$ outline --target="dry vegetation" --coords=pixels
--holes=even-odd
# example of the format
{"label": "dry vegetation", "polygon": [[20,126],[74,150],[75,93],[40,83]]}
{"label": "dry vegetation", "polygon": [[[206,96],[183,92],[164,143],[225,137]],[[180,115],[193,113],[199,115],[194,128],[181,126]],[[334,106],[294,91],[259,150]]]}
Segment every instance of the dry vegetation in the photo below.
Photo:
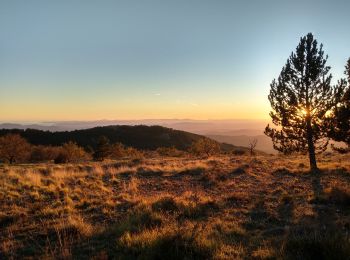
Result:
{"label": "dry vegetation", "polygon": [[241,156],[226,156],[203,159],[179,158],[154,158],[58,165],[46,164],[2,166],[0,170],[0,259],[34,258],[116,259],[241,259],[297,258],[344,259],[350,256],[349,232],[350,228],[350,166],[349,155],[327,155],[319,158],[321,173],[309,174],[306,157],[260,156],[255,157]]}

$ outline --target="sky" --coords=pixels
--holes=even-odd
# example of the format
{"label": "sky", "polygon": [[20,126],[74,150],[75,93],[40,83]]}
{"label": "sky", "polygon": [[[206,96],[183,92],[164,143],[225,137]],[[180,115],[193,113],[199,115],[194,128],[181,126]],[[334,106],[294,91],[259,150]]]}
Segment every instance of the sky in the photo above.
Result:
{"label": "sky", "polygon": [[345,64],[350,55],[349,11],[350,1],[318,1],[252,0],[248,1],[208,0],[154,0],[96,1],[82,0],[38,1],[0,0],[0,122],[65,120],[136,119],[165,118],[216,119],[267,119],[270,108],[267,98],[271,81],[278,76],[288,57],[298,44],[300,37],[310,32],[324,45],[325,53],[329,55],[328,63],[332,68],[335,83],[343,74]]}

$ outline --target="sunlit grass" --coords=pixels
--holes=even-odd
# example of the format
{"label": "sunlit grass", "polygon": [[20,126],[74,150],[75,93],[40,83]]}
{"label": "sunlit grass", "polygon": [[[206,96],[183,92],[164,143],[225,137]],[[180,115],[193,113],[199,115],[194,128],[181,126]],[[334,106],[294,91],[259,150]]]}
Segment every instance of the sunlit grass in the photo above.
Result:
{"label": "sunlit grass", "polygon": [[0,238],[0,258],[21,258],[25,257],[44,258],[76,258],[81,259],[94,258],[139,258],[196,259],[293,258],[295,252],[299,255],[312,255],[319,252],[326,256],[332,255],[341,257],[349,253],[349,242],[345,236],[350,230],[349,212],[350,192],[350,161],[348,155],[326,154],[318,158],[321,171],[319,175],[309,173],[307,157],[301,156],[288,157],[284,156],[223,156],[204,159],[186,158],[151,158],[139,160],[124,160],[95,163],[56,165],[51,164],[0,166],[0,226],[2,232]]}

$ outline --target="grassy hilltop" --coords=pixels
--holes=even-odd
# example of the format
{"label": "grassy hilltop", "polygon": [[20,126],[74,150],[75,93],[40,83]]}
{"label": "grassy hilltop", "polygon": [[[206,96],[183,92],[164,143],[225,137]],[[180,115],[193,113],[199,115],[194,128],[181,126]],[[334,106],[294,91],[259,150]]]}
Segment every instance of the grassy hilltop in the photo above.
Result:
{"label": "grassy hilltop", "polygon": [[159,157],[141,159],[59,165],[49,164],[2,166],[0,172],[0,259],[43,258],[106,259],[248,259],[279,259],[283,258],[346,259],[350,254],[349,232],[350,228],[350,164],[349,155],[326,155],[319,158],[321,174],[309,174],[306,157],[260,156],[255,157],[241,156],[219,156],[206,159]]}

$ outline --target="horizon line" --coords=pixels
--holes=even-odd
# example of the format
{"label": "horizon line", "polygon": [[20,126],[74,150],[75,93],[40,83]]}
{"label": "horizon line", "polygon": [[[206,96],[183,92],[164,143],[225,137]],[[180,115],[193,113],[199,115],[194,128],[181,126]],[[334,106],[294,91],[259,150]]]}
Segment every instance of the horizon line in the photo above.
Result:
{"label": "horizon line", "polygon": [[83,120],[79,119],[65,120],[0,120],[0,124],[4,124],[8,123],[9,124],[13,123],[13,124],[17,123],[26,124],[34,124],[34,123],[38,124],[42,123],[46,124],[51,123],[69,123],[74,122],[78,123],[95,122],[103,122],[124,121],[149,121],[156,120],[163,121],[161,120],[168,121],[264,121],[269,120],[268,118],[264,119],[260,118],[251,119],[253,118],[237,118],[215,119],[204,119],[182,118],[148,118],[142,119],[101,119]]}

